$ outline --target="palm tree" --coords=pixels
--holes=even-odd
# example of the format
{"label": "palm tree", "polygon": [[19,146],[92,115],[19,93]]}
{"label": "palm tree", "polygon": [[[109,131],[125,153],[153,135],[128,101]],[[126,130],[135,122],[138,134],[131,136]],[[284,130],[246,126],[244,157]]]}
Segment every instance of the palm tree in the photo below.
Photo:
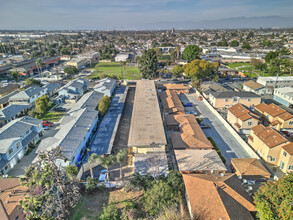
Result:
{"label": "palm tree", "polygon": [[122,169],[122,165],[125,161],[127,158],[128,153],[128,149],[126,148],[124,149],[122,149],[117,153],[116,158],[117,161],[120,165],[120,178],[121,180],[123,176],[122,171],[123,173]]}
{"label": "palm tree", "polygon": [[42,68],[44,67],[44,61],[40,58],[39,57],[36,61],[36,65],[38,69],[40,76],[42,72]]}
{"label": "palm tree", "polygon": [[99,163],[99,156],[95,153],[94,153],[90,155],[88,161],[89,166],[90,170],[91,177],[94,178],[93,171],[93,165],[97,163],[98,161]]}
{"label": "palm tree", "polygon": [[112,155],[110,155],[106,157],[100,157],[101,162],[102,166],[106,168],[107,169],[107,173],[106,178],[109,183],[109,169],[116,161],[116,157]]}

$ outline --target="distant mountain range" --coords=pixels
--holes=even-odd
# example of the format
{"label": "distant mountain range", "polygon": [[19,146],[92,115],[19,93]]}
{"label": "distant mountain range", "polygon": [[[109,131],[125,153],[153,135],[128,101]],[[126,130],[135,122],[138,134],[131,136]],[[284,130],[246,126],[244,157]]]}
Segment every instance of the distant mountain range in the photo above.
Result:
{"label": "distant mountain range", "polygon": [[216,20],[191,21],[175,22],[161,22],[149,24],[149,28],[160,29],[169,29],[173,27],[179,29],[226,29],[249,28],[289,28],[293,27],[293,17],[269,16],[264,16],[262,17],[237,17],[227,18]]}

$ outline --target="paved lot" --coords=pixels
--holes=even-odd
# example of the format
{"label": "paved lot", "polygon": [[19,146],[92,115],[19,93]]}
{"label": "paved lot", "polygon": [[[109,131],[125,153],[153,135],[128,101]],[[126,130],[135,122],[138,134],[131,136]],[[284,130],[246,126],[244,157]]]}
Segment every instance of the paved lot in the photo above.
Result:
{"label": "paved lot", "polygon": [[101,124],[100,124],[93,141],[90,147],[90,154],[95,153],[99,155],[107,154],[111,153],[111,149],[108,148],[111,147],[111,143],[112,139],[113,132],[117,122],[121,116],[123,110],[126,97],[125,98],[124,92],[126,88],[125,86],[121,86],[121,87],[116,89],[115,94],[113,98],[109,108],[106,114],[102,120]]}
{"label": "paved lot", "polygon": [[[211,125],[211,129],[203,129],[203,131],[207,137],[212,137],[216,143],[223,155],[226,159],[228,164],[229,165],[232,158],[250,158],[250,157],[238,142],[224,126],[212,112],[207,108],[203,102],[199,101],[195,93],[187,95],[180,95],[180,99],[181,99],[183,103],[191,102],[195,104],[195,111],[199,113],[198,117],[203,119],[203,123]],[[192,109],[186,109],[189,111]]]}

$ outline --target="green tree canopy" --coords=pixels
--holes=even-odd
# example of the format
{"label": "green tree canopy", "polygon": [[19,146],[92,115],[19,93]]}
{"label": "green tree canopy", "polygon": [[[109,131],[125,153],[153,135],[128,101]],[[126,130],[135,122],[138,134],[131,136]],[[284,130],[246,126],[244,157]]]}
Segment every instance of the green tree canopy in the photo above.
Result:
{"label": "green tree canopy", "polygon": [[250,50],[251,49],[251,45],[248,43],[244,43],[246,44],[243,44],[241,48],[245,50]]}
{"label": "green tree canopy", "polygon": [[192,60],[198,59],[200,54],[202,51],[202,49],[196,45],[188,45],[184,50],[182,54],[182,58],[188,61],[189,62],[194,61]]}
{"label": "green tree canopy", "polygon": [[209,62],[204,60],[200,60],[196,59],[190,63],[184,65],[183,67],[185,74],[189,77],[193,79],[200,80],[206,77],[208,77],[212,75],[218,68],[218,63],[211,63]]}
{"label": "green tree canopy", "polygon": [[151,79],[155,78],[157,69],[158,67],[157,53],[156,52],[154,49],[150,49],[146,51],[145,51],[141,58],[140,65],[141,63],[140,70],[143,78],[147,79]]}
{"label": "green tree canopy", "polygon": [[104,96],[100,101],[98,105],[98,110],[103,117],[106,113],[111,102],[111,98],[107,96]]}
{"label": "green tree canopy", "polygon": [[292,173],[287,176],[284,176],[277,181],[273,182],[274,181],[269,181],[269,182],[261,186],[258,191],[254,194],[254,198],[256,205],[258,216],[261,220],[266,220],[268,219],[277,220],[281,219],[286,220],[293,219],[293,175]]}
{"label": "green tree canopy", "polygon": [[40,85],[41,84],[40,81],[35,79],[31,77],[30,77],[26,79],[25,84],[26,86],[32,84]]}
{"label": "green tree canopy", "polygon": [[19,72],[15,71],[13,71],[12,73],[11,71],[11,75],[14,79],[18,79],[19,77]]}
{"label": "green tree canopy", "polygon": [[266,63],[270,63],[270,61],[276,59],[278,56],[278,52],[270,51],[270,52],[266,54],[265,59]]}
{"label": "green tree canopy", "polygon": [[69,66],[65,68],[64,71],[66,73],[70,75],[74,75],[74,74],[78,73],[78,69],[74,66]]}
{"label": "green tree canopy", "polygon": [[42,97],[36,99],[35,104],[35,112],[40,113],[38,114],[43,114],[46,110],[48,106],[49,101],[49,97],[47,95],[43,95]]}
{"label": "green tree canopy", "polygon": [[180,77],[183,72],[183,68],[181,66],[177,65],[174,67],[173,67],[171,71],[174,77],[175,78],[176,78]]}
{"label": "green tree canopy", "polygon": [[239,46],[239,42],[236,40],[234,40],[230,42],[230,46],[233,47],[238,47]]}

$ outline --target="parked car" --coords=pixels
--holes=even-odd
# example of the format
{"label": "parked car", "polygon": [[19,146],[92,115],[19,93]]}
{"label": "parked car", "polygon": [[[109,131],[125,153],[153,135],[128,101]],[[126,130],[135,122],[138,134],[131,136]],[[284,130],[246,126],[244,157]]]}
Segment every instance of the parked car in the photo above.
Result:
{"label": "parked car", "polygon": [[107,170],[105,169],[103,170],[102,170],[99,177],[99,181],[101,182],[105,182],[106,177],[107,173]]}
{"label": "parked car", "polygon": [[187,103],[182,106],[187,107],[192,107],[193,104],[190,102]]}
{"label": "parked car", "polygon": [[42,124],[43,127],[49,127],[53,125],[53,122],[45,121],[43,121]]}
{"label": "parked car", "polygon": [[49,127],[47,126],[43,126],[44,130],[49,130]]}
{"label": "parked car", "polygon": [[286,131],[280,131],[288,137],[290,137],[290,132]]}
{"label": "parked car", "polygon": [[200,126],[202,129],[211,128],[211,126],[207,124],[201,123]]}
{"label": "parked car", "polygon": [[54,110],[58,112],[65,112],[66,110],[66,108],[59,106],[60,107],[56,107]]}

